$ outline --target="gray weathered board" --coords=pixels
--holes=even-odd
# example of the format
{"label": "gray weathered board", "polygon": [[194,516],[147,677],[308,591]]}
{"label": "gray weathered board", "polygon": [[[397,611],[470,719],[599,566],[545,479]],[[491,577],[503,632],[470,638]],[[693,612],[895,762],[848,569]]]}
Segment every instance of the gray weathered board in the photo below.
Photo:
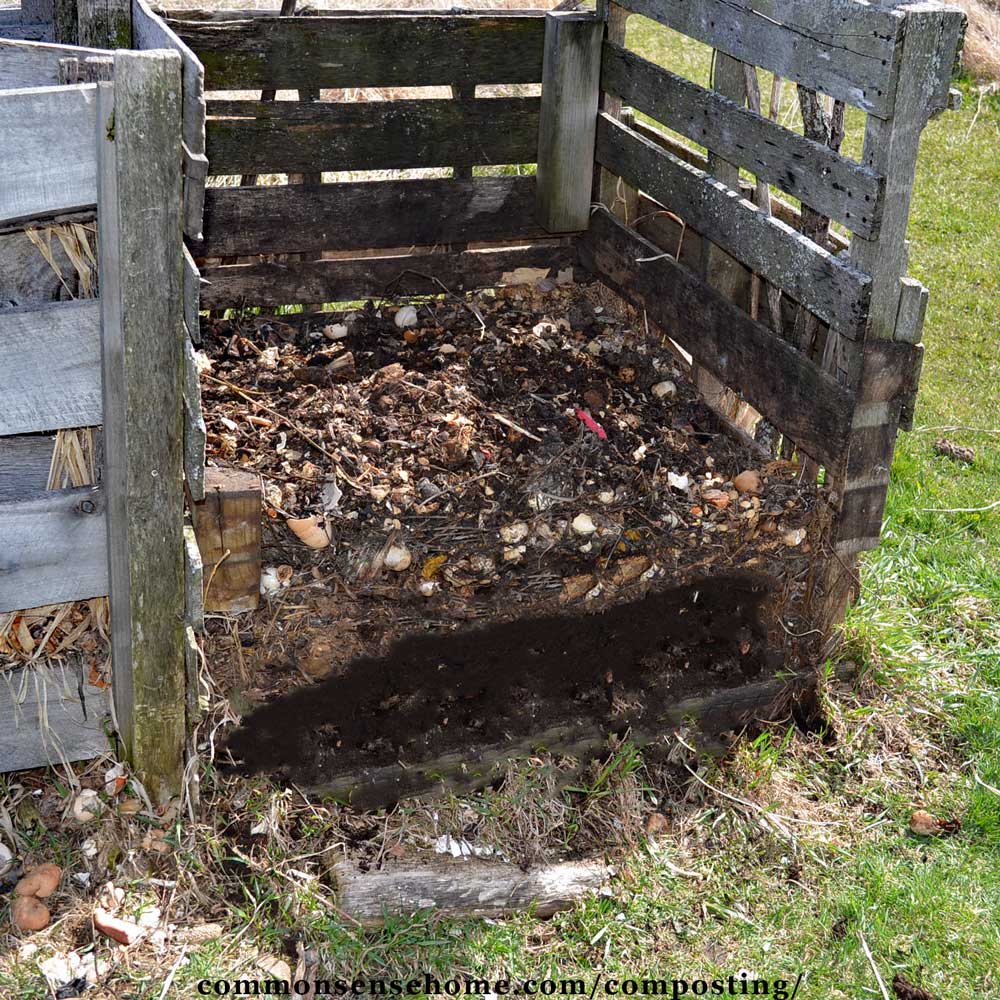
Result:
{"label": "gray weathered board", "polygon": [[712,241],[747,266],[786,291],[821,318],[836,326],[852,339],[858,337],[863,327],[871,279],[778,219],[759,211],[754,205],[696,167],[682,161],[603,113],[598,128],[597,162],[679,214],[699,233],[710,234]]}
{"label": "gray weathered board", "polygon": [[208,103],[207,147],[211,174],[259,173],[387,169],[456,165],[532,163],[536,160],[540,99],[531,97],[452,100],[403,100],[368,102],[296,102],[212,101]]}
{"label": "gray weathered board", "polygon": [[28,494],[46,489],[54,447],[55,437],[49,433],[0,437],[0,501],[15,500]]}
{"label": "gray weathered board", "polygon": [[[78,280],[76,271],[57,237],[49,240],[49,249],[63,279],[50,265],[37,247],[22,230],[0,234],[0,309],[76,297],[78,293]],[[73,218],[92,227],[93,215]]]}
{"label": "gray weathered board", "polygon": [[395,293],[440,292],[439,282],[453,292],[497,285],[504,274],[519,267],[548,268],[553,277],[557,271],[573,266],[577,253],[574,247],[545,244],[538,246],[491,250],[472,250],[453,253],[422,253],[335,260],[272,262],[205,267],[202,274],[206,281],[202,294],[203,308],[215,309],[250,305],[272,307],[303,302],[337,302]]}
{"label": "gray weathered board", "polygon": [[100,424],[102,420],[101,384],[101,335],[99,306],[97,300],[78,300],[0,311],[0,343],[3,349],[3,362],[0,366],[0,435],[18,434]]}
{"label": "gray weathered board", "polygon": [[29,218],[96,204],[96,161],[93,138],[96,126],[96,87],[92,85],[7,90],[0,92],[0,175],[0,221]]}
{"label": "gray weathered board", "polygon": [[903,17],[891,7],[849,0],[727,0],[630,0],[624,6],[740,60],[757,66],[883,117],[893,111],[895,76]]}
{"label": "gray weathered board", "polygon": [[469,79],[481,84],[541,82],[544,21],[540,16],[455,15],[434,13],[382,15],[332,17],[326,16],[260,18],[232,22],[166,22],[204,63],[207,90],[335,88],[451,85]]}
{"label": "gray weathered board", "polygon": [[853,404],[851,393],[801,353],[738,308],[698,277],[602,209],[596,210],[580,245],[582,263],[639,309],[645,309],[651,320],[693,354],[697,361],[728,386],[738,390],[754,406],[816,458],[835,464],[844,450]]}
{"label": "gray weathered board", "polygon": [[107,50],[67,46],[48,43],[21,41],[10,41],[0,38],[0,89],[9,89],[54,86],[60,84],[59,69],[59,60],[70,57],[82,60],[92,57],[108,56]]}
{"label": "gray weathered board", "polygon": [[66,490],[42,491],[25,495],[18,500],[0,503],[0,612],[102,596],[108,593],[104,496],[101,487],[81,487]]}
{"label": "gray weathered board", "polygon": [[344,250],[422,246],[457,242],[523,239],[527,242],[548,235],[535,220],[535,178],[509,176],[466,179],[431,179],[345,183],[316,186],[272,186],[206,189],[205,240],[193,248],[202,257],[311,250]]}
{"label": "gray weathered board", "polygon": [[108,751],[109,743],[106,733],[110,717],[109,691],[89,684],[89,667],[75,658],[63,664],[48,662],[34,664],[26,668],[0,672],[0,773],[90,759]]}
{"label": "gray weathered board", "polygon": [[607,91],[620,95],[623,101],[701,145],[844,224],[849,229],[867,237],[875,234],[881,207],[882,179],[872,170],[842,156],[822,144],[809,139],[713,91],[701,87],[609,42],[604,47],[601,84]]}

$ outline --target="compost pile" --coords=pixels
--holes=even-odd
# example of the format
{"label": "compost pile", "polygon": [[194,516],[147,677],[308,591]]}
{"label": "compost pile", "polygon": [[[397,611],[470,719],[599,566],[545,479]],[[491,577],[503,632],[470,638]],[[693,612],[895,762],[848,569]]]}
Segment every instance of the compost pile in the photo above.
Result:
{"label": "compost pile", "polygon": [[[227,641],[246,676],[249,702],[268,701],[314,679],[334,683],[361,669],[371,705],[347,699],[358,713],[378,708],[375,674],[397,675],[401,654],[415,675],[423,668],[412,658],[441,659],[442,649],[401,653],[400,641],[413,632],[445,635],[474,623],[501,632],[477,633],[480,649],[503,648],[502,625],[533,618],[559,633],[567,616],[635,602],[634,630],[647,632],[663,609],[640,605],[645,595],[697,581],[693,589],[666,601],[675,610],[719,577],[772,581],[752,589],[767,593],[772,648],[783,645],[775,614],[791,622],[810,556],[823,531],[824,491],[799,486],[791,463],[761,459],[760,452],[724,433],[690,382],[677,355],[643,330],[641,318],[599,303],[585,286],[547,282],[469,296],[375,303],[345,314],[245,318],[205,323],[202,387],[211,461],[259,471],[265,494],[264,608]],[[702,665],[736,682],[763,669],[765,636],[750,643],[751,616],[728,629],[726,650]],[[605,672],[594,662],[592,687],[577,696],[602,700]],[[710,615],[690,637],[684,662],[713,629]],[[399,742],[370,748],[375,758],[396,759]],[[331,744],[350,749],[343,724],[332,727]],[[483,717],[483,704],[470,704],[468,718]],[[540,685],[537,718],[547,710]],[[313,739],[323,720],[309,726]]]}

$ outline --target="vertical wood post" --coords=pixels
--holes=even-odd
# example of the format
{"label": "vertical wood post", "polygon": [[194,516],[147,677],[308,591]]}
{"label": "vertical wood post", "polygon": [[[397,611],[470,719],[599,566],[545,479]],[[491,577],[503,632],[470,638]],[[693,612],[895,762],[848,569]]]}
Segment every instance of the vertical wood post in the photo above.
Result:
{"label": "vertical wood post", "polygon": [[600,77],[600,59],[604,23],[592,14],[572,12],[548,12],[546,17],[541,107],[538,150],[536,211],[539,224],[551,233],[573,232],[586,229],[589,222]]}
{"label": "vertical wood post", "polygon": [[132,27],[131,0],[78,0],[78,33],[80,45],[105,49],[130,48],[132,44]]}
{"label": "vertical wood post", "polygon": [[[873,278],[868,324],[864,340],[841,340],[841,380],[853,387],[859,399],[842,465],[828,478],[843,495],[835,542],[836,557],[830,560],[824,614],[826,622],[837,622],[857,589],[857,554],[878,544],[897,431],[912,404],[912,394],[888,396],[882,386],[894,382],[882,377],[880,356],[865,350],[865,342],[892,339],[913,343],[918,336],[927,302],[923,291],[903,286],[907,257],[906,235],[921,132],[931,116],[949,106],[949,84],[965,24],[964,14],[957,9],[921,3],[904,9],[906,20],[899,63],[897,88],[892,116],[886,120],[868,115],[861,161],[886,179],[880,230],[871,241],[856,236],[851,240],[850,261]],[[914,379],[919,359],[916,350],[910,358]]]}
{"label": "vertical wood post", "polygon": [[105,452],[113,688],[117,727],[131,761],[152,798],[163,800],[180,791],[185,737],[185,562],[183,537],[182,280],[181,60],[176,52],[116,53],[113,82],[98,84],[98,211]]}

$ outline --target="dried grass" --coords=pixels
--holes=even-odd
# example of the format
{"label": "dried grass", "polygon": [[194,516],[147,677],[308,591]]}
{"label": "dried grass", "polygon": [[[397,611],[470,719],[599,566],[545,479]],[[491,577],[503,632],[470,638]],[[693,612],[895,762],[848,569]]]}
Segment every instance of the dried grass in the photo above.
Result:
{"label": "dried grass", "polygon": [[990,80],[1000,81],[1000,4],[995,0],[958,0],[959,4],[965,11],[968,17],[968,26],[965,38],[963,57],[963,65],[966,71],[978,78]]}

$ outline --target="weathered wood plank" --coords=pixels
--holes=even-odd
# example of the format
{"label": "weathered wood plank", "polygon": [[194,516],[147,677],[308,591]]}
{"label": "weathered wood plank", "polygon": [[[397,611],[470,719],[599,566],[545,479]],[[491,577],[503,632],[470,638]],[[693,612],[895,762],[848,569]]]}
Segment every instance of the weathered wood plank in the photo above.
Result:
{"label": "weathered wood plank", "polygon": [[44,434],[0,437],[0,501],[17,500],[28,494],[46,489],[55,440],[54,435]]}
{"label": "weathered wood plank", "polygon": [[101,380],[100,311],[96,300],[69,302],[0,311],[0,342],[3,352],[3,362],[0,366],[0,396],[4,401],[0,411],[0,434],[16,434],[98,424],[102,423]]}
{"label": "weathered wood plank", "polygon": [[197,266],[186,245],[183,252],[184,257],[182,282],[183,294],[183,309],[184,325],[191,343],[201,344],[200,321],[199,313],[200,302],[201,277]]}
{"label": "weathered wood plank", "polygon": [[105,530],[105,501],[102,487],[89,487],[37,492],[17,500],[0,504],[0,612],[102,596],[108,592],[107,549]]}
{"label": "weathered wood plank", "polygon": [[691,352],[701,364],[726,385],[734,389],[813,455],[830,462],[838,460],[844,448],[852,407],[851,393],[766,327],[754,321],[689,270],[613,218],[604,208],[594,212],[590,228],[580,241],[582,263],[638,308],[645,309],[650,319]]}
{"label": "weathered wood plank", "polygon": [[204,585],[203,564],[193,525],[185,524],[184,529],[185,560],[186,614],[186,620],[194,631],[203,633],[205,624],[204,615],[203,589]]}
{"label": "weathered wood plank", "polygon": [[[176,794],[181,784],[185,738],[185,563],[183,541],[183,432],[182,215],[181,57],[173,50],[135,53],[116,52],[114,84],[99,84],[101,105],[97,139],[100,163],[99,222],[105,424],[105,484],[108,495],[108,551],[114,691],[117,724],[131,760],[153,799],[162,800]],[[113,112],[115,125],[113,142],[102,124]],[[140,220],[142,225],[122,225],[121,220]]]}
{"label": "weathered wood plank", "polygon": [[132,17],[130,0],[77,0],[77,15],[79,38],[81,44],[109,49],[128,48],[132,47]]}
{"label": "weathered wood plank", "polygon": [[8,40],[31,41],[52,41],[52,25],[44,23],[10,23],[0,24],[0,37]]}
{"label": "weathered wood plank", "polygon": [[773,216],[764,215],[755,205],[695,167],[680,160],[608,116],[600,116],[596,156],[600,163],[680,214],[697,232],[710,235],[713,241],[746,266],[768,279],[850,338],[857,338],[864,326],[870,279]]}
{"label": "weathered wood plank", "polygon": [[776,186],[866,237],[877,231],[883,180],[872,170],[839,155],[826,146],[802,136],[720,94],[701,87],[609,42],[604,45],[601,85],[635,107],[683,135]]}
{"label": "weathered wood plank", "polygon": [[891,7],[846,0],[831,0],[822,4],[804,0],[699,0],[698,4],[683,0],[628,0],[627,6],[635,12],[651,18],[746,63],[764,68],[885,118],[893,109],[898,43],[902,35],[902,16]]}
{"label": "weathered wood plank", "polygon": [[0,310],[70,298],[78,293],[78,278],[74,267],[57,239],[51,240],[50,247],[53,257],[63,276],[63,281],[45,259],[35,244],[20,230],[0,234]]}
{"label": "weathered wood plank", "polygon": [[930,292],[916,279],[907,277],[902,279],[902,289],[894,336],[894,340],[914,345],[917,351],[912,389],[905,397],[902,404],[900,416],[900,428],[904,430],[912,430],[916,397],[923,361],[922,331]]}
{"label": "weathered wood plank", "polygon": [[8,90],[0,93],[0,176],[4,177],[0,190],[0,221],[27,218],[88,206],[96,203],[96,162],[93,139],[95,124],[95,84],[69,87],[53,87]]}
{"label": "weathered wood plank", "polygon": [[0,673],[0,772],[16,771],[91,759],[107,752],[110,747],[105,732],[110,713],[109,692],[87,682],[89,670],[77,660],[67,664],[37,663],[28,668]]}
{"label": "weathered wood plank", "polygon": [[167,22],[205,65],[205,85],[209,90],[280,89],[451,85],[468,77],[484,83],[537,83],[541,80],[544,21],[539,16],[497,16],[487,15],[416,14],[295,17],[265,17],[233,22]]}
{"label": "weathered wood plank", "polygon": [[586,228],[591,203],[592,175],[589,167],[593,162],[596,117],[600,93],[600,58],[604,22],[589,13],[551,12],[546,18],[541,117],[538,130],[537,219],[544,229],[553,233],[575,232]]}
{"label": "weathered wood plank", "polygon": [[[263,9],[203,8],[163,8],[163,16],[167,21],[194,22],[219,22],[246,21],[252,18],[272,18],[284,16],[278,7]],[[488,14],[489,18],[505,17],[524,17],[531,16],[542,19],[549,10],[544,8],[514,8],[509,10],[499,9],[489,9]],[[327,18],[346,17],[352,18],[358,16],[358,9],[322,9],[322,16]],[[376,9],[379,16],[412,16],[414,12],[412,8],[380,8]],[[435,14],[433,10],[427,10],[420,13]],[[472,10],[458,11],[471,14],[476,12]]]}
{"label": "weathered wood plank", "polygon": [[435,279],[453,292],[498,285],[503,274],[519,267],[550,268],[553,276],[559,270],[572,266],[576,259],[575,248],[564,246],[543,245],[499,250],[473,250],[456,253],[438,253],[299,262],[264,263],[210,267],[204,269],[203,306],[210,310],[248,305],[273,307],[304,302],[338,302],[397,292],[440,292]]}
{"label": "weathered wood plank", "polygon": [[193,345],[189,337],[185,336],[183,346],[184,365],[183,370],[184,442],[184,476],[191,499],[197,501],[204,498],[205,486],[206,427],[201,406],[201,389]]}
{"label": "weathered wood plank", "polygon": [[300,102],[210,101],[208,105],[207,146],[211,174],[259,173],[387,169],[457,165],[530,163],[536,161],[540,100],[536,98],[475,98],[452,100],[404,100],[369,102]]}
{"label": "weathered wood plank", "polygon": [[265,186],[254,188],[210,188],[206,189],[205,240],[192,248],[199,257],[284,252],[434,245],[459,242],[542,238],[548,235],[535,221],[535,177],[510,177],[357,182],[316,186]]}
{"label": "weathered wood plank", "polygon": [[58,45],[48,43],[21,41],[11,41],[0,39],[0,89],[10,89],[52,86],[59,84],[59,60],[65,58],[82,59],[109,55],[106,50]]}

